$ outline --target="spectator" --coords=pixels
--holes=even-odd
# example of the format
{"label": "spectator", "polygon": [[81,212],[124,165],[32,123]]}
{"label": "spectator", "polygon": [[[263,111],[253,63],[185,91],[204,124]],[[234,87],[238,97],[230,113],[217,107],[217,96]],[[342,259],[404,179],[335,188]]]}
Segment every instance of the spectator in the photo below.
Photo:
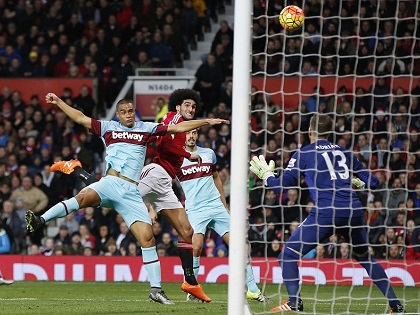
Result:
{"label": "spectator", "polygon": [[9,226],[6,224],[2,218],[0,218],[0,254],[7,254],[11,253],[13,241],[13,236]]}
{"label": "spectator", "polygon": [[325,248],[325,252],[324,257],[327,258],[340,258],[341,245],[340,247],[338,244],[338,238],[336,234],[329,236],[329,241],[326,245]]}
{"label": "spectator", "polygon": [[284,199],[282,203],[282,217],[283,217],[281,221],[285,224],[292,223],[290,222],[295,221],[302,222],[302,217],[301,208],[299,205],[299,194],[297,189],[291,188],[293,189],[288,189],[287,194]]}
{"label": "spectator", "polygon": [[267,253],[267,257],[272,257],[277,258],[279,255],[281,251],[281,244],[279,240],[277,239],[273,239],[272,243],[271,241],[271,246],[268,248]]}
{"label": "spectator", "polygon": [[11,200],[7,200],[3,202],[2,211],[0,214],[0,218],[3,222],[3,223],[7,224],[10,229],[11,234],[9,235],[10,241],[10,253],[15,254],[20,254],[24,250],[25,246],[24,242],[26,235],[26,225],[25,221],[21,219],[14,209],[14,204]]}
{"label": "spectator", "polygon": [[83,247],[88,244],[94,249],[95,243],[96,245],[96,240],[95,236],[91,234],[91,231],[88,225],[86,224],[80,224],[79,227],[80,240],[81,244]]}
{"label": "spectator", "polygon": [[83,255],[83,246],[81,243],[81,234],[77,231],[76,231],[71,234],[71,244],[67,246],[64,247],[64,253],[67,255]]}
{"label": "spectator", "polygon": [[193,88],[200,93],[201,99],[203,103],[203,113],[208,113],[212,111],[214,106],[216,105],[215,100],[217,100],[220,94],[221,85],[224,80],[223,73],[220,65],[216,63],[216,57],[212,54],[208,54],[206,60],[197,70],[195,76],[197,80]]}
{"label": "spectator", "polygon": [[319,244],[316,248],[316,258],[317,260],[324,259],[325,253],[325,246],[323,244]]}
{"label": "spectator", "polygon": [[350,245],[346,242],[342,242],[339,247],[340,247],[340,251],[339,258],[344,259],[350,259],[351,257],[351,252]]}
{"label": "spectator", "polygon": [[111,237],[109,233],[109,229],[107,225],[106,224],[102,224],[99,228],[99,235],[96,239],[96,245],[95,243],[96,252],[100,255],[104,255],[107,250],[106,245],[108,241]]}
{"label": "spectator", "polygon": [[[111,99],[115,99],[120,91],[123,87],[128,77],[129,76],[133,75],[133,69],[129,59],[128,55],[124,53],[119,59],[119,60],[114,63],[111,69],[110,76],[110,81],[112,84]],[[91,111],[94,108],[90,108]],[[89,110],[88,108],[84,110]]]}
{"label": "spectator", "polygon": [[255,219],[253,224],[250,224],[251,227],[248,232],[248,238],[251,244],[251,256],[253,257],[257,256],[261,257],[266,255],[265,254],[267,243],[271,242],[274,238],[274,230],[269,230],[267,226],[264,222],[264,218],[258,215]]}
{"label": "spectator", "polygon": [[54,240],[52,237],[48,237],[44,240],[44,244],[41,248],[41,254],[45,256],[52,256],[54,253]]}
{"label": "spectator", "polygon": [[[68,214],[70,215],[68,215],[66,216],[64,222],[61,224],[68,227],[69,233],[70,235],[74,235],[75,232],[79,233],[79,222],[76,220],[74,211]],[[79,236],[80,238],[80,235]]]}
{"label": "spectator", "polygon": [[120,232],[116,240],[116,245],[118,250],[121,250],[119,249],[124,248],[127,252],[129,242],[135,240],[135,238],[134,236],[127,226],[128,225],[124,222],[121,222],[120,225]]}
{"label": "spectator", "polygon": [[138,245],[136,241],[134,240],[132,241],[130,241],[128,245],[128,250],[126,252],[126,256],[130,256],[134,257],[142,255],[141,254],[141,250]]}
{"label": "spectator", "polygon": [[161,68],[169,68],[173,65],[172,54],[172,49],[168,44],[163,41],[163,37],[161,31],[158,30],[154,32],[153,39],[150,45],[149,54],[150,58],[152,61],[154,67]]}
{"label": "spectator", "polygon": [[[211,50],[212,51],[214,51],[217,44],[222,43],[222,37],[224,36],[229,38],[230,42],[229,46],[224,48],[228,49],[225,51],[233,52],[233,47],[234,33],[229,24],[226,20],[222,20],[219,24],[220,27],[218,31],[217,31],[212,43]],[[231,55],[231,53],[228,54]]]}
{"label": "spectator", "polygon": [[387,259],[391,260],[395,260],[404,259],[404,257],[402,255],[401,249],[399,245],[397,244],[392,244],[389,248],[388,256]]}
{"label": "spectator", "polygon": [[197,50],[197,33],[199,25],[198,15],[196,10],[194,9],[192,0],[183,0],[182,4],[183,4],[181,11],[181,17],[183,22],[182,25],[182,30],[185,37],[185,41],[191,46],[191,50]]}
{"label": "spectator", "polygon": [[104,255],[107,256],[121,256],[121,254],[117,247],[116,241],[112,238],[111,238],[107,241],[106,246],[107,250]]}
{"label": "spectator", "polygon": [[220,258],[225,257],[229,256],[228,255],[228,251],[227,247],[223,244],[219,245],[216,249],[216,256]]}
{"label": "spectator", "polygon": [[31,244],[30,249],[28,253],[29,255],[36,256],[41,255],[41,253],[40,246],[37,244]]}
{"label": "spectator", "polygon": [[58,232],[54,237],[54,243],[55,245],[60,247],[63,248],[70,245],[71,243],[71,239],[69,234],[69,230],[67,226],[65,225],[61,225]]}
{"label": "spectator", "polygon": [[365,212],[365,219],[367,223],[368,227],[368,231],[369,241],[372,244],[376,244],[380,235],[384,233],[384,229],[383,227],[384,221],[384,217],[380,215],[383,209],[382,201],[378,200],[373,203],[369,203]]}
{"label": "spectator", "polygon": [[90,117],[93,117],[93,112],[96,107],[96,103],[91,94],[91,92],[88,86],[87,85],[83,85],[80,89],[80,91],[79,95],[75,97],[73,101],[74,103],[74,108],[78,109],[84,113],[86,115]]}
{"label": "spectator", "polygon": [[38,213],[42,212],[48,204],[48,199],[47,195],[38,188],[33,186],[33,182],[31,176],[24,176],[22,180],[22,186],[12,192],[10,199],[13,202],[15,202],[17,198],[22,198],[25,204],[25,208],[32,210]]}
{"label": "spectator", "polygon": [[166,232],[162,234],[162,241],[160,244],[164,245],[162,246],[161,247],[165,249],[166,256],[178,256],[178,250],[171,238],[170,233]]}
{"label": "spectator", "polygon": [[[82,217],[80,219],[80,224],[84,224],[87,225],[90,231],[94,236],[98,235],[98,221],[94,214],[95,210],[95,208],[91,207],[88,207],[84,208],[84,213]],[[95,249],[95,244],[93,244],[93,248]]]}
{"label": "spectator", "polygon": [[163,257],[168,256],[166,248],[164,244],[161,243],[157,245],[156,248],[158,256],[159,257]]}

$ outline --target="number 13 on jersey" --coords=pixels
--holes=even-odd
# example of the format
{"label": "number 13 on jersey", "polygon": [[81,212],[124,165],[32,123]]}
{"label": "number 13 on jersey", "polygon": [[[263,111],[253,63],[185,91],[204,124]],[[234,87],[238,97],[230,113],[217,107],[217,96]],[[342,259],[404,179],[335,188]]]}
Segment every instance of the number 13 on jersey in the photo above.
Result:
{"label": "number 13 on jersey", "polygon": [[335,169],[333,164],[327,151],[321,154],[324,159],[328,169],[331,179],[331,180],[335,180],[337,179],[337,175],[336,174],[342,179],[348,179],[349,177],[349,169],[346,163],[346,157],[342,151],[336,150],[338,151],[331,151],[332,154],[334,158],[334,160],[337,158],[338,169]]}

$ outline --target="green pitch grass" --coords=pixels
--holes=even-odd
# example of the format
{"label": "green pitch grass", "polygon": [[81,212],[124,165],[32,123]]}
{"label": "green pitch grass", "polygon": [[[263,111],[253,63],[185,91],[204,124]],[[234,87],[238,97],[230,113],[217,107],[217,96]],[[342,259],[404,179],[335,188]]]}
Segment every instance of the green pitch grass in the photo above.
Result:
{"label": "green pitch grass", "polygon": [[[205,292],[214,300],[207,304],[186,302],[186,294],[180,290],[180,283],[164,283],[163,287],[167,294],[176,304],[172,305],[162,305],[148,300],[149,287],[148,283],[98,282],[47,282],[25,281],[15,283],[9,286],[0,286],[0,314],[44,314],[169,314],[176,315],[199,314],[227,314],[227,284],[204,284]],[[302,290],[302,295],[306,314],[384,314],[388,312],[386,301],[376,287],[323,286],[305,285]],[[283,298],[286,298],[283,285],[280,290],[279,285],[266,285],[265,294],[271,297],[271,301],[265,304],[254,301],[249,301],[249,305],[253,314],[270,314],[270,309],[278,304],[279,298],[278,292],[281,291]],[[396,293],[404,303],[408,314],[420,314],[420,288],[406,287],[396,287]],[[239,310],[236,314],[242,315],[244,310]]]}

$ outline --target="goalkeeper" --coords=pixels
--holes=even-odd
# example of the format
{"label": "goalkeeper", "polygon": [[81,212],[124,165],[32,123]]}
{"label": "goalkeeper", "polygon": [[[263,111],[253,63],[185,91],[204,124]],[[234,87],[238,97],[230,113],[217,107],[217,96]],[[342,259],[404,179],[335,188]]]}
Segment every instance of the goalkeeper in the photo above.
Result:
{"label": "goalkeeper", "polygon": [[[341,234],[347,241],[353,245],[353,256],[365,269],[375,284],[387,298],[392,312],[397,313],[403,313],[404,309],[397,297],[383,268],[368,252],[368,246],[366,224],[364,219],[362,205],[355,192],[352,188],[352,184],[359,188],[363,188],[366,182],[368,187],[373,189],[378,186],[378,181],[351,152],[327,140],[333,125],[330,116],[314,114],[310,122],[309,133],[311,144],[294,153],[282,175],[276,178],[274,174],[274,161],[267,164],[263,156],[253,158],[250,162],[250,170],[263,180],[265,184],[278,194],[283,189],[297,186],[301,176],[303,175],[310,189],[311,196],[315,203],[308,217],[304,220],[296,231],[291,235],[279,257],[284,283],[289,295],[289,300],[272,309],[272,311],[303,311],[303,304],[300,295],[298,260],[333,234]],[[352,178],[353,171],[357,177]]]}

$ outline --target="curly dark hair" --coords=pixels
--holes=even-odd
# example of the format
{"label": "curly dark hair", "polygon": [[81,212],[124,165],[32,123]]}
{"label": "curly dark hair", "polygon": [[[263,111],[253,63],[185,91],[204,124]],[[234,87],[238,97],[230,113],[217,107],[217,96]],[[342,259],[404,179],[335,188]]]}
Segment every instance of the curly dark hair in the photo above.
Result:
{"label": "curly dark hair", "polygon": [[169,111],[176,111],[176,106],[182,104],[184,100],[189,99],[191,99],[195,101],[197,107],[198,109],[200,98],[199,94],[194,90],[190,89],[178,89],[171,93],[169,97],[168,108]]}

